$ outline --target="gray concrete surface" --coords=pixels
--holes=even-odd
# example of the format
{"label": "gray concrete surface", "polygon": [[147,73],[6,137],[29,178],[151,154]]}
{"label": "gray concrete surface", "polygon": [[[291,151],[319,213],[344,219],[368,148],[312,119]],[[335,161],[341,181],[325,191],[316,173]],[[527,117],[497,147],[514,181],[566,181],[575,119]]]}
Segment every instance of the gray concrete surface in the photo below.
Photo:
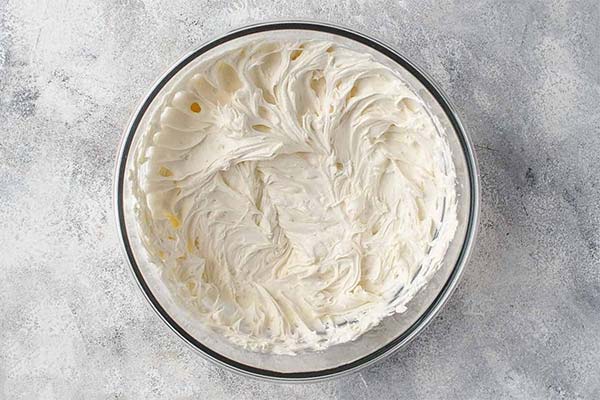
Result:
{"label": "gray concrete surface", "polygon": [[[565,0],[504,2],[469,0],[449,2],[423,1],[351,1],[339,2],[288,0],[273,4],[269,1],[41,1],[0,0],[0,399],[152,399],[156,398],[263,399],[285,398],[368,399],[599,399],[600,393],[600,9],[598,0]],[[269,18],[317,18],[346,24],[389,42],[427,69],[453,99],[477,146],[483,185],[482,223],[477,247],[459,288],[439,317],[404,351],[356,375],[334,381],[303,386],[267,384],[228,373],[201,359],[168,330],[148,307],[130,275],[120,251],[113,221],[111,191],[113,162],[121,131],[140,96],[160,73],[189,48],[232,27]]]}

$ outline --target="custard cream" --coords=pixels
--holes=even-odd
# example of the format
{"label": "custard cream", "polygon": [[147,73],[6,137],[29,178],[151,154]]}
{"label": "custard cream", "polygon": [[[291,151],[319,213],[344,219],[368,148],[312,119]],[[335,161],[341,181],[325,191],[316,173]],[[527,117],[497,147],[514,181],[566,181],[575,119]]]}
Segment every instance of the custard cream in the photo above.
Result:
{"label": "custard cream", "polygon": [[192,73],[164,95],[154,114],[136,158],[132,178],[140,227],[146,248],[160,268],[161,277],[182,308],[199,323],[250,350],[291,355],[304,349],[318,350],[355,339],[393,313],[405,311],[408,302],[439,267],[456,229],[455,171],[447,141],[422,101],[396,73],[370,56],[326,41],[258,41],[230,50],[195,65]]}

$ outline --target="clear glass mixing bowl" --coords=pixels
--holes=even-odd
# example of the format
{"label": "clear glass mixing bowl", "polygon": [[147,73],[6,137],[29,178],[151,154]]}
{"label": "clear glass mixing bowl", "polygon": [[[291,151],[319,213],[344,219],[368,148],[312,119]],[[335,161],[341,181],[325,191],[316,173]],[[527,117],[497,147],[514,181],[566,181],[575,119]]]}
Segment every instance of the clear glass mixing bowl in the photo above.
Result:
{"label": "clear glass mixing bowl", "polygon": [[[188,54],[172,66],[154,85],[138,107],[124,133],[118,155],[115,179],[115,203],[118,228],[127,259],[138,283],[153,308],[169,327],[202,355],[220,365],[246,375],[280,381],[314,381],[342,375],[365,367],[391,354],[408,343],[432,320],[455,288],[473,245],[479,213],[479,184],[476,162],[472,146],[457,116],[446,98],[430,78],[405,57],[381,42],[346,28],[315,22],[286,21],[264,23],[241,28],[210,41]],[[134,213],[129,176],[134,154],[149,118],[163,92],[168,91],[179,78],[188,72],[195,59],[251,40],[262,39],[295,38],[329,40],[359,51],[372,54],[378,61],[395,69],[412,88],[426,103],[437,121],[437,129],[446,132],[456,170],[458,229],[440,268],[429,282],[411,301],[406,312],[388,317],[378,326],[354,341],[334,346],[320,352],[305,352],[295,356],[262,354],[247,351],[188,319],[171,298],[169,292],[161,282],[140,241]]]}

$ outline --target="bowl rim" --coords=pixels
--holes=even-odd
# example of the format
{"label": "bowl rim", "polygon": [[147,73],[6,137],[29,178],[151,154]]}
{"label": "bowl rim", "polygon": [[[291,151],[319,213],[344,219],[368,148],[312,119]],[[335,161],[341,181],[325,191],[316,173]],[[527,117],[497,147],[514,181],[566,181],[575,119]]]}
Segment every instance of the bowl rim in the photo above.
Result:
{"label": "bowl rim", "polygon": [[[356,372],[389,356],[412,341],[432,320],[439,312],[457,286],[465,266],[471,254],[478,228],[480,208],[480,187],[478,167],[473,146],[453,106],[448,98],[430,76],[414,63],[390,46],[379,40],[349,28],[327,22],[304,20],[277,20],[246,25],[230,31],[205,42],[187,53],[168,69],[152,86],[132,114],[128,123],[122,134],[115,164],[113,202],[116,224],[123,252],[135,280],[152,308],[169,328],[175,332],[180,338],[203,357],[231,371],[247,376],[270,381],[291,382],[303,382],[327,380]],[[250,366],[226,357],[203,344],[183,329],[166,311],[157,300],[143,276],[133,253],[126,228],[123,189],[126,178],[126,164],[134,136],[146,111],[165,85],[182,69],[195,59],[211,49],[230,41],[251,34],[277,30],[298,30],[317,31],[341,36],[356,41],[381,53],[411,73],[430,93],[440,105],[456,132],[465,157],[469,176],[471,198],[469,208],[469,218],[464,240],[455,266],[435,299],[417,320],[405,331],[385,345],[365,356],[351,362],[333,368],[304,372],[281,372]]]}

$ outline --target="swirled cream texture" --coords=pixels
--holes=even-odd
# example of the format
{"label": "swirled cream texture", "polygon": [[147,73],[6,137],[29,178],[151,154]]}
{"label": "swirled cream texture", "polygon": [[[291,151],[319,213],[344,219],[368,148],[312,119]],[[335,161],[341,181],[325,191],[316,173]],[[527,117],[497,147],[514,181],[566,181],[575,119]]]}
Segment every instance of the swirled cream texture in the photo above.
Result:
{"label": "swirled cream texture", "polygon": [[139,222],[147,250],[159,266],[164,281],[180,304],[198,323],[220,333],[233,342],[253,351],[293,354],[301,350],[320,349],[357,338],[387,316],[405,310],[406,304],[439,266],[456,229],[455,174],[447,142],[420,99],[394,71],[368,56],[326,41],[259,41],[231,50],[197,64],[190,74],[165,95],[150,122],[138,155],[133,177]]}

